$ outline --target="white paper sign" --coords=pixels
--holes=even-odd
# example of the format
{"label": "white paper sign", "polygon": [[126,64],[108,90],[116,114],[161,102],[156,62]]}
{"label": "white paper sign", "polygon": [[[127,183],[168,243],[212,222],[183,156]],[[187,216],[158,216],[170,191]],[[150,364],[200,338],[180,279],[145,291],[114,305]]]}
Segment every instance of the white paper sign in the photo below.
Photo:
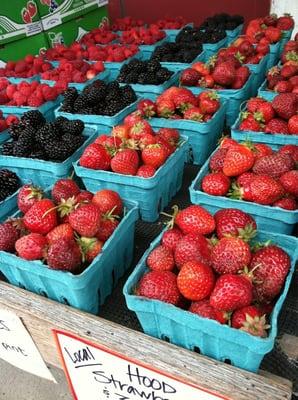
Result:
{"label": "white paper sign", "polygon": [[38,350],[31,337],[20,319],[14,314],[8,311],[0,309],[0,358],[16,367],[28,372],[57,383],[52,375],[49,371]]}
{"label": "white paper sign", "polygon": [[54,330],[58,348],[61,356],[63,365],[69,384],[72,393],[75,400],[180,400],[184,399],[191,400],[209,400],[228,399],[222,396],[214,394],[203,389],[177,380],[160,371],[157,371],[132,361],[121,355],[112,352],[92,343],[68,333]]}

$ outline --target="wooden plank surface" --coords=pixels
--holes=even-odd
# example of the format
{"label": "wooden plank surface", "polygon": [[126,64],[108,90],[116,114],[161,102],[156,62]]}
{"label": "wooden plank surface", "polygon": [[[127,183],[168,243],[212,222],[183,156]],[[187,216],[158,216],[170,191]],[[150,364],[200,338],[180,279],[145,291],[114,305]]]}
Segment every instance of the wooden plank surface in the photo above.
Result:
{"label": "wooden plank surface", "polygon": [[61,368],[60,362],[51,331],[52,328],[65,330],[122,354],[130,358],[171,374],[175,377],[180,378],[222,395],[226,396],[232,400],[285,400],[291,398],[291,382],[284,379],[278,379],[273,375],[266,373],[266,376],[248,372],[197,354],[176,346],[169,344],[103,319],[60,304],[2,282],[0,282],[0,307],[15,312],[22,320],[39,349],[46,362]]}

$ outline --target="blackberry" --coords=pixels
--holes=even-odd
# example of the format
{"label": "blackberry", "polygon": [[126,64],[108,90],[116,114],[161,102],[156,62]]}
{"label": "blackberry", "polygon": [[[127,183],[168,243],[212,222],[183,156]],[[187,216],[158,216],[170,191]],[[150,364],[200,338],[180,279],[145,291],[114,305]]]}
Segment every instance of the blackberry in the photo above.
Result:
{"label": "blackberry", "polygon": [[166,68],[161,68],[156,74],[156,79],[157,79],[159,83],[163,83],[168,80],[169,80],[172,75],[173,75],[173,71],[171,71]]}
{"label": "blackberry", "polygon": [[99,87],[93,86],[86,92],[84,94],[86,97],[87,103],[90,105],[95,105],[100,101],[105,98],[106,94],[106,89],[102,87]]}
{"label": "blackberry", "polygon": [[1,150],[2,155],[9,156],[13,156],[13,152],[14,144],[13,142],[5,142],[7,143],[3,143]]}
{"label": "blackberry", "polygon": [[80,110],[79,113],[82,114],[86,115],[90,115],[94,114],[94,107],[93,107],[89,106],[91,107],[86,107]]}
{"label": "blackberry", "polygon": [[44,160],[46,161],[48,158],[45,153],[43,149],[39,148],[34,148],[31,152],[28,157],[33,159],[37,159]]}
{"label": "blackberry", "polygon": [[23,122],[30,124],[33,128],[37,128],[46,123],[46,121],[43,115],[40,111],[36,110],[30,110],[22,115],[21,120]]}
{"label": "blackberry", "polygon": [[73,111],[73,102],[67,101],[69,100],[64,100],[64,101],[61,106],[59,111],[63,112],[72,113]]}
{"label": "blackberry", "polygon": [[133,71],[126,75],[126,77],[125,82],[130,83],[132,83],[133,84],[138,82],[138,78],[139,74],[137,71]]}
{"label": "blackberry", "polygon": [[157,72],[161,67],[161,66],[160,62],[157,61],[153,59],[153,60],[148,61],[147,65],[147,69],[148,71]]}
{"label": "blackberry", "polygon": [[120,73],[117,78],[118,82],[123,83],[126,81],[126,73],[120,72]]}
{"label": "blackberry", "polygon": [[13,144],[13,156],[18,157],[28,157],[31,152],[31,145],[29,145],[20,141],[18,141]]}
{"label": "blackberry", "polygon": [[76,88],[71,87],[64,91],[63,96],[64,94],[64,99],[69,101],[69,103],[72,103],[72,105],[78,96],[78,92]]}
{"label": "blackberry", "polygon": [[64,161],[72,154],[72,146],[68,143],[64,141],[60,140],[58,141],[48,141],[48,142],[44,144],[44,149],[47,156],[50,160],[59,162]]}
{"label": "blackberry", "polygon": [[136,93],[134,91],[129,85],[126,85],[122,88],[121,92],[123,101],[125,105],[128,105],[136,101],[137,99]]}
{"label": "blackberry", "polygon": [[117,101],[111,101],[108,105],[105,110],[105,115],[111,116],[116,114],[123,108],[124,108],[122,104],[118,104],[120,103]]}
{"label": "blackberry", "polygon": [[118,91],[120,88],[120,86],[118,82],[117,81],[113,81],[113,82],[108,83],[107,87],[106,90],[107,88],[107,93],[111,92],[112,91]]}
{"label": "blackberry", "polygon": [[146,73],[140,73],[138,77],[138,79],[137,83],[142,84],[146,84],[147,77]]}
{"label": "blackberry", "polygon": [[55,123],[51,122],[48,122],[41,128],[37,131],[35,137],[38,144],[43,145],[45,142],[54,140],[58,140],[61,135],[60,131],[58,127]]}
{"label": "blackberry", "polygon": [[26,128],[26,124],[23,122],[21,122],[17,124],[11,124],[9,127],[9,133],[12,139],[14,140],[18,140],[19,136],[24,129]]}
{"label": "blackberry", "polygon": [[70,133],[66,133],[62,138],[63,142],[65,142],[69,147],[72,153],[74,152],[84,143],[85,139],[83,135],[80,135],[74,136]]}
{"label": "blackberry", "polygon": [[107,95],[105,99],[105,101],[107,104],[111,101],[118,101],[119,97],[120,95],[121,97],[121,93],[120,89],[118,89],[116,90],[110,91]]}
{"label": "blackberry", "polygon": [[17,190],[20,186],[20,182],[18,176],[13,172],[9,170],[5,169],[1,169],[0,172],[0,201],[4,200],[9,196],[16,192]]}
{"label": "blackberry", "polygon": [[63,125],[69,121],[68,119],[62,116],[58,116],[60,117],[57,117],[55,121],[55,125],[59,128],[63,129]]}
{"label": "blackberry", "polygon": [[85,126],[83,121],[79,120],[71,120],[64,124],[63,134],[64,133],[68,133],[74,136],[80,135],[83,131]]}

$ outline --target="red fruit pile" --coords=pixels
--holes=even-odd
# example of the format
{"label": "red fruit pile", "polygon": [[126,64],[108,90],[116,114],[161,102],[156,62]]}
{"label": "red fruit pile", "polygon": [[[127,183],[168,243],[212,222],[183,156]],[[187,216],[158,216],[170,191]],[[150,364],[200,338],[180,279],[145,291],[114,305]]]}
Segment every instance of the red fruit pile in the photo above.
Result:
{"label": "red fruit pile", "polygon": [[171,29],[176,29],[174,30],[180,29],[184,26],[185,26],[187,22],[185,18],[181,16],[176,16],[178,17],[166,17],[162,19],[160,19],[153,23],[152,25],[156,25],[159,29],[166,29],[170,30]]}
{"label": "red fruit pile", "polygon": [[287,134],[298,135],[298,93],[282,93],[278,95],[270,102],[260,97],[252,98],[247,102],[247,111],[241,114],[242,121],[239,126],[239,130],[246,131],[263,132],[269,134]]}
{"label": "red fruit pile", "polygon": [[79,43],[75,42],[68,47],[63,45],[58,45],[53,48],[47,50],[45,54],[46,59],[53,61],[57,61],[65,59],[70,61],[75,60],[105,61],[110,62],[121,62],[134,55],[139,52],[139,48],[135,45],[128,45],[114,44],[103,46],[92,45],[87,47],[84,46]]}
{"label": "red fruit pile", "polygon": [[232,54],[229,54],[229,49],[227,49],[217,56],[211,58],[208,63],[197,62],[190,67],[183,71],[180,77],[180,81],[181,85],[190,86],[197,86],[216,89],[218,90],[225,89],[239,89],[244,86],[250,75],[250,71],[247,66],[243,66],[234,53],[235,48],[232,48]]}
{"label": "red fruit pile", "polygon": [[128,30],[122,32],[119,41],[124,44],[148,45],[151,45],[156,43],[162,39],[166,37],[165,32],[161,30],[156,26],[152,26],[148,28],[141,27],[139,28],[132,28]]}
{"label": "red fruit pile", "polygon": [[56,81],[67,86],[70,82],[78,83],[82,83],[88,80],[93,78],[105,69],[103,62],[99,61],[91,65],[85,61],[80,60],[72,61],[65,60],[61,60],[58,67],[51,70],[45,72],[41,74],[41,78],[47,80],[51,80]]}
{"label": "red fruit pile", "polygon": [[287,93],[292,92],[298,94],[298,60],[297,65],[291,64],[286,63],[280,67],[279,66],[275,66],[268,70],[266,75],[267,81],[267,89],[272,90],[279,93]]}
{"label": "red fruit pile", "polygon": [[263,310],[265,305],[267,309],[273,309],[273,301],[281,291],[291,263],[290,258],[283,249],[273,244],[258,247],[254,246],[252,239],[256,233],[256,223],[252,217],[240,210],[234,209],[222,209],[213,216],[200,205],[192,205],[180,211],[176,206],[174,217],[170,228],[163,235],[160,243],[150,253],[146,261],[149,271],[140,279],[136,291],[137,295],[166,302],[185,309],[202,317],[212,319],[222,324],[230,323],[231,326],[257,336],[266,337],[266,331],[269,327],[266,323],[266,316]]}
{"label": "red fruit pile", "polygon": [[52,66],[49,62],[45,61],[40,57],[35,57],[32,55],[27,55],[24,59],[16,61],[8,61],[4,67],[0,69],[0,77],[8,77],[25,78],[29,78],[42,72],[44,72],[52,68]]}
{"label": "red fruit pile", "polygon": [[295,40],[291,40],[286,43],[284,47],[283,51],[281,55],[281,62],[286,65],[298,65],[298,39],[297,34]]}
{"label": "red fruit pile", "polygon": [[86,46],[94,44],[102,44],[104,45],[112,42],[113,40],[118,39],[119,36],[115,33],[105,28],[96,28],[87,33],[81,38],[80,42]]}
{"label": "red fruit pile", "polygon": [[180,137],[179,133],[176,129],[162,128],[155,134],[151,126],[148,122],[137,117],[134,119],[129,117],[124,124],[116,126],[112,129],[111,136],[103,135],[98,137],[95,142],[86,147],[78,163],[83,167],[98,170],[110,170],[116,173],[127,175],[135,175],[145,178],[149,178],[153,176],[158,168],[164,164],[169,156],[173,153],[179,144]]}
{"label": "red fruit pile", "polygon": [[0,132],[2,132],[6,130],[11,124],[16,124],[19,122],[19,118],[14,115],[9,115],[6,117],[3,116],[3,113],[0,109]]}
{"label": "red fruit pile", "polygon": [[265,45],[259,44],[255,46],[248,40],[244,37],[239,37],[233,44],[226,49],[220,49],[218,53],[218,61],[221,57],[222,61],[227,61],[233,57],[237,60],[242,64],[258,64],[265,55],[269,53],[270,49],[269,45]]}
{"label": "red fruit pile", "polygon": [[227,196],[233,198],[282,208],[288,210],[297,210],[298,188],[298,172],[295,168],[298,158],[298,146],[292,145],[286,145],[282,147],[277,151],[273,151],[270,147],[264,144],[240,144],[232,139],[227,139],[222,142],[221,147],[210,157],[209,165],[210,173],[204,176],[201,183],[201,187],[202,191],[213,196]]}
{"label": "red fruit pile", "polygon": [[1,77],[0,82],[0,105],[11,106],[22,106],[39,107],[44,103],[48,101],[54,101],[61,92],[61,88],[55,86],[51,87],[46,84],[41,84],[37,81],[30,82],[22,81],[17,84],[12,84],[7,80]]}
{"label": "red fruit pile", "polygon": [[220,107],[219,95],[216,92],[210,91],[203,92],[198,95],[194,95],[191,91],[185,88],[172,87],[168,89],[158,97],[155,102],[148,99],[140,101],[137,107],[139,115],[143,118],[157,117],[175,119],[185,119],[200,122],[206,122],[210,120]]}
{"label": "red fruit pile", "polygon": [[282,31],[290,30],[293,29],[295,23],[293,18],[289,15],[285,15],[278,18],[275,14],[267,16],[263,18],[257,18],[250,21],[246,29],[245,34],[255,43],[268,44],[272,44],[278,42],[282,37]]}
{"label": "red fruit pile", "polygon": [[130,29],[134,27],[140,27],[144,25],[144,21],[140,20],[141,19],[136,20],[129,16],[125,17],[116,19],[111,28],[114,31],[125,31]]}
{"label": "red fruit pile", "polygon": [[63,270],[80,274],[95,258],[101,251],[105,241],[109,238],[117,227],[123,211],[122,201],[118,193],[111,190],[101,190],[94,194],[79,188],[75,182],[70,179],[60,179],[54,185],[51,194],[51,199],[45,197],[43,191],[39,188],[29,184],[22,186],[18,193],[18,208],[21,213],[20,217],[8,220],[0,225],[0,250],[13,253],[26,260],[42,260],[50,269]]}

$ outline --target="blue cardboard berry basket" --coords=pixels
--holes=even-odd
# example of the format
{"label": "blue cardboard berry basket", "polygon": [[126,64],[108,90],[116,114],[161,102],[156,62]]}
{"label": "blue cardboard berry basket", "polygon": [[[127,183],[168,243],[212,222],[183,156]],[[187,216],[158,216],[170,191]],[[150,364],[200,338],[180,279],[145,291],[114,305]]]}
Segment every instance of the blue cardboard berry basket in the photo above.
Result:
{"label": "blue cardboard berry basket", "polygon": [[273,134],[262,132],[245,131],[239,130],[239,126],[241,122],[239,116],[234,124],[231,129],[231,134],[232,138],[238,141],[245,141],[247,140],[252,142],[261,143],[267,144],[275,150],[277,150],[284,145],[291,144],[297,145],[297,135],[287,134]]}
{"label": "blue cardboard berry basket", "polygon": [[185,119],[177,120],[165,118],[151,118],[150,121],[151,126],[156,129],[163,128],[173,128],[178,129],[180,133],[188,138],[189,152],[188,161],[198,165],[202,165],[216,146],[221,135],[224,125],[227,103],[224,99],[220,99],[221,105],[218,111],[214,114],[213,118],[206,122],[199,122]]}
{"label": "blue cardboard berry basket", "polygon": [[182,141],[180,145],[176,150],[156,172],[154,176],[150,178],[144,178],[136,176],[130,176],[116,173],[109,171],[94,170],[79,166],[79,162],[74,163],[76,175],[81,178],[88,191],[95,191],[108,188],[117,191],[123,199],[134,200],[139,206],[141,219],[145,221],[152,222],[157,220],[160,212],[168,205],[172,197],[178,192],[181,187],[182,183],[184,164],[186,157],[187,147],[187,138],[181,137]]}
{"label": "blue cardboard berry basket", "polygon": [[0,132],[0,144],[1,144],[8,140],[10,136],[9,135],[8,129],[5,130]]}
{"label": "blue cardboard berry basket", "polygon": [[167,36],[165,37],[159,41],[151,45],[139,45],[140,53],[141,51],[141,55],[146,61],[146,59],[150,58],[151,54],[152,54],[156,47],[168,41]]}
{"label": "blue cardboard berry basket", "polygon": [[250,70],[252,72],[253,76],[251,84],[251,94],[252,96],[256,95],[257,91],[259,87],[263,81],[266,74],[267,65],[269,57],[269,53],[262,58],[258,64],[245,64]]}
{"label": "blue cardboard berry basket", "polygon": [[279,42],[272,44],[269,45],[270,49],[268,61],[267,66],[267,70],[269,69],[277,63],[280,55],[281,43],[282,45],[281,39]]}
{"label": "blue cardboard berry basket", "polygon": [[282,31],[282,37],[280,41],[279,57],[280,57],[283,51],[285,45],[291,38],[291,34],[292,36],[293,29],[288,30]]}
{"label": "blue cardboard berry basket", "polygon": [[262,97],[267,100],[270,101],[272,101],[279,93],[276,92],[267,88],[267,79],[265,79],[262,83],[258,90],[258,96]]}
{"label": "blue cardboard berry basket", "polygon": [[226,30],[227,38],[227,45],[230,45],[241,33],[243,28],[243,24],[241,24],[233,30]]}
{"label": "blue cardboard berry basket", "polygon": [[205,53],[207,58],[208,58],[216,54],[218,51],[220,49],[227,46],[228,40],[228,36],[227,36],[215,43],[203,43],[203,50]]}
{"label": "blue cardboard berry basket", "polygon": [[166,68],[177,71],[178,72],[187,68],[191,67],[191,64],[201,61],[204,62],[206,58],[206,55],[204,51],[201,52],[201,53],[197,55],[197,57],[191,61],[191,63],[172,62],[161,62],[161,65]]}
{"label": "blue cardboard berry basket", "polygon": [[50,269],[40,261],[28,261],[6,252],[0,250],[0,270],[10,283],[35,293],[40,294],[58,302],[63,303],[87,312],[98,314],[100,306],[111,293],[120,278],[130,266],[133,258],[134,240],[134,231],[135,223],[138,218],[138,207],[134,202],[124,201],[126,213],[114,232],[104,245],[102,251],[84,271],[77,275],[68,272]]}
{"label": "blue cardboard berry basket", "polygon": [[[6,156],[0,154],[0,162],[1,167],[10,169],[18,175],[22,179],[29,180],[40,186],[44,187],[52,185],[56,180],[68,177],[71,173],[73,162],[79,159],[85,148],[88,145],[92,142],[97,135],[97,129],[94,127],[85,126],[85,129],[83,133],[86,139],[82,146],[78,149],[67,159],[61,163],[22,157]],[[1,145],[0,147],[0,152],[1,154]]]}
{"label": "blue cardboard berry basket", "polygon": [[[107,69],[103,71],[95,76],[94,78],[90,79],[83,83],[79,83],[71,82],[68,84],[68,87],[73,87],[80,91],[81,91],[88,85],[92,83],[96,80],[101,79],[99,80],[104,80],[108,78],[110,73]],[[47,84],[52,87],[53,85],[54,87],[57,82],[58,81],[41,79],[40,78],[40,82],[43,83]]]}
{"label": "blue cardboard berry basket", "polygon": [[10,77],[6,78],[9,79],[10,82],[14,84],[17,84],[23,81],[30,83],[34,81],[39,81],[40,79],[40,78],[39,74],[37,74],[31,77],[25,78]]}
{"label": "blue cardboard berry basket", "polygon": [[[298,210],[292,211],[287,210],[277,207],[273,207],[231,198],[220,196],[213,196],[206,193],[201,190],[201,184],[202,180],[209,172],[209,165],[210,157],[205,163],[192,183],[189,189],[191,202],[194,204],[198,204],[209,210],[212,214],[223,208],[236,208],[248,213],[254,217],[258,225],[258,228],[269,232],[278,232],[282,234],[289,235],[291,234],[298,220]],[[216,149],[213,154],[217,151]]]}
{"label": "blue cardboard berry basket", "polygon": [[277,325],[279,313],[286,298],[295,268],[295,264],[298,254],[296,238],[278,234],[260,231],[256,238],[262,241],[270,239],[288,253],[291,259],[291,267],[286,279],[283,290],[276,303],[270,317],[270,323],[271,327],[267,338],[257,337],[243,331],[221,324],[214,320],[204,318],[167,303],[135,295],[135,290],[141,277],[148,271],[146,260],[150,252],[161,242],[162,233],[154,240],[137,265],[125,284],[123,291],[128,308],[136,313],[143,330],[148,335],[162,339],[174,344],[200,353],[220,361],[228,361],[235,366],[256,373],[265,354],[272,350],[277,334]]}

